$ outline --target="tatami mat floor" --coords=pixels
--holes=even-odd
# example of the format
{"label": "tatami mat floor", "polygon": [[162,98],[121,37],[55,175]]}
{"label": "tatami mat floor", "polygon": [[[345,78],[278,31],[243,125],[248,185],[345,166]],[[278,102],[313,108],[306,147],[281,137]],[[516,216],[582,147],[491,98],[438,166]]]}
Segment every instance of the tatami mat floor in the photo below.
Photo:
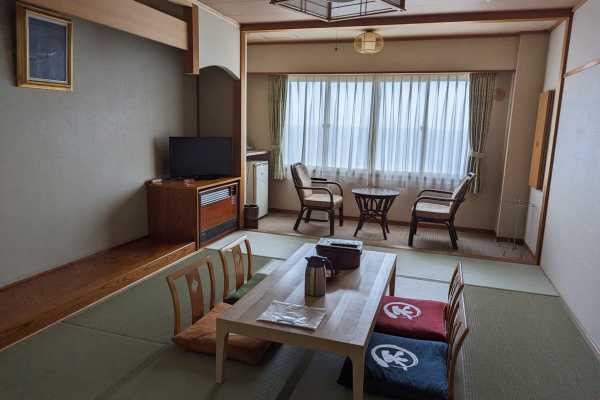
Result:
{"label": "tatami mat floor", "polygon": [[[232,361],[226,363],[227,382],[223,385],[214,384],[214,357],[182,351],[169,342],[173,323],[170,295],[164,278],[168,273],[208,253],[218,263],[214,249],[191,256],[148,279],[0,353],[0,391],[2,399],[170,399],[174,398],[283,400],[288,399],[351,399],[351,393],[335,383],[344,358],[288,346],[274,346],[261,366],[253,367]],[[515,265],[515,275],[503,285],[519,279],[529,282],[518,291],[468,285],[465,291],[471,334],[467,340],[457,379],[457,398],[461,400],[548,399],[597,400],[600,396],[600,365],[569,318],[560,298],[555,295],[539,294],[546,285],[542,275],[520,273]],[[249,233],[256,253],[256,267],[265,270],[277,267],[288,252],[304,243],[296,238]],[[425,278],[412,276],[397,278],[397,293],[410,297],[444,299],[448,284]],[[493,264],[481,266],[475,265],[464,268],[466,281],[493,281],[495,270],[506,266]],[[440,272],[424,273],[432,264],[437,271],[444,262],[451,268],[455,259],[417,259],[418,267],[403,270],[409,275],[446,276]],[[404,254],[401,258],[407,263],[412,259]]]}

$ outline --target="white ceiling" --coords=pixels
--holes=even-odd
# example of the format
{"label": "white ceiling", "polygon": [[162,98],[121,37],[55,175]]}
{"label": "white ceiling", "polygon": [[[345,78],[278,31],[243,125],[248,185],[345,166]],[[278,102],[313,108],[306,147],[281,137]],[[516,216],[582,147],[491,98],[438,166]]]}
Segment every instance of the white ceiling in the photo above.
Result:
{"label": "white ceiling", "polygon": [[[405,15],[470,12],[486,11],[537,9],[566,8],[575,6],[579,0],[407,0],[407,11],[400,14]],[[307,15],[294,12],[279,6],[269,4],[269,0],[199,0],[225,15],[232,18],[241,23],[274,22],[316,19]]]}
{"label": "white ceiling", "polygon": [[[390,26],[370,27],[387,39],[398,38],[457,35],[504,34],[528,31],[541,31],[550,29],[553,25],[554,21],[520,21],[516,22],[471,22],[433,23]],[[249,43],[284,42],[330,40],[346,40],[355,38],[364,29],[358,28],[331,28],[327,29],[308,29],[302,30],[249,33]]]}

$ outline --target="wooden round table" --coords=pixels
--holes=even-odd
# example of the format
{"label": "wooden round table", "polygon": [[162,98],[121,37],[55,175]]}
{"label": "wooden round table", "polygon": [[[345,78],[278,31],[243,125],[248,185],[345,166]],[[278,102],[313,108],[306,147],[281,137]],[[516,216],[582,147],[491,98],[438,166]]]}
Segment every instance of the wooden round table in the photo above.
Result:
{"label": "wooden round table", "polygon": [[395,199],[399,196],[400,192],[396,190],[372,187],[373,188],[357,188],[352,190],[360,212],[360,218],[354,236],[356,237],[358,233],[362,228],[364,223],[370,221],[379,223],[383,232],[384,239],[387,240],[387,235],[390,231],[388,223],[387,215]]}

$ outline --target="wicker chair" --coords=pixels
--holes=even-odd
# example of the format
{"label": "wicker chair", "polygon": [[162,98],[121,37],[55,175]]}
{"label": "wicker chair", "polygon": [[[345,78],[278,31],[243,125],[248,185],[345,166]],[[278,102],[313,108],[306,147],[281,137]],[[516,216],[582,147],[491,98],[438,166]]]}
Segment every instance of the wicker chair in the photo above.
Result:
{"label": "wicker chair", "polygon": [[[324,211],[328,213],[328,218],[330,225],[330,235],[334,236],[334,228],[335,210],[339,209],[339,224],[343,227],[343,190],[340,184],[336,182],[328,181],[322,178],[311,178],[305,165],[301,163],[296,163],[290,166],[294,183],[300,201],[301,207],[293,230],[297,230],[305,212],[306,212],[305,223],[310,222],[312,210]],[[334,194],[330,188],[322,186],[314,186],[313,183],[321,185],[332,185],[338,188],[340,194]]]}
{"label": "wicker chair", "polygon": [[[424,190],[420,192],[412,207],[409,239],[408,243],[412,248],[414,236],[416,234],[419,222],[423,222],[446,225],[448,229],[453,249],[458,249],[458,236],[454,224],[455,216],[460,206],[464,200],[471,183],[476,174],[468,173],[461,181],[453,192],[437,190]],[[440,196],[428,196],[427,193],[432,193],[442,195]]]}

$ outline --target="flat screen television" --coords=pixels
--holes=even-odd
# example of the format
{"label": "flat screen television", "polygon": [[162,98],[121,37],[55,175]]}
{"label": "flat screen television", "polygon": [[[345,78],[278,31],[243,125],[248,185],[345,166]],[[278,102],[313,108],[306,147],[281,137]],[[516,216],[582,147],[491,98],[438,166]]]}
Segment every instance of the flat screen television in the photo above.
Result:
{"label": "flat screen television", "polygon": [[171,178],[186,178],[207,179],[231,176],[233,163],[232,144],[231,138],[215,137],[169,137],[169,169]]}

